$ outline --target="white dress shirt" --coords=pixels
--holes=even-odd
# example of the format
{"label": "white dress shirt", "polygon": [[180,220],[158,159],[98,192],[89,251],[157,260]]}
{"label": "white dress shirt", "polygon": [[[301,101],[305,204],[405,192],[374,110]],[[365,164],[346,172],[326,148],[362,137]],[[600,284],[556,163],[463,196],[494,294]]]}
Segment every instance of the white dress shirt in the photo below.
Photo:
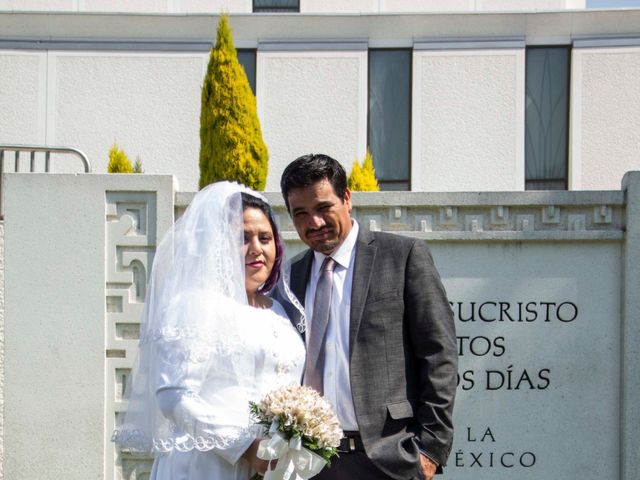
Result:
{"label": "white dress shirt", "polygon": [[[358,223],[352,219],[353,225],[351,230],[340,247],[331,255],[336,263],[334,271],[329,323],[327,327],[325,349],[324,395],[332,404],[340,421],[343,430],[356,431],[358,427],[353,404],[349,372],[349,337],[351,298],[355,252],[355,245],[359,228]],[[307,332],[311,331],[310,324],[313,320],[313,303],[321,266],[326,257],[323,253],[314,252],[314,259],[305,297],[305,312],[308,324]]]}

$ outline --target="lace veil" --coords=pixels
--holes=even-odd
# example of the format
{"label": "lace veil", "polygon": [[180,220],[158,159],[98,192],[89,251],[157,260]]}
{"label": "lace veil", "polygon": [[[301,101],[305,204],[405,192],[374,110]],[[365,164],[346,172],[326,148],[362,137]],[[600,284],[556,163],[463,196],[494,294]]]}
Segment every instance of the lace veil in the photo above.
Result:
{"label": "lace veil", "polygon": [[[143,452],[205,450],[220,447],[248,434],[248,399],[253,398],[253,361],[248,361],[241,342],[245,319],[251,316],[244,285],[243,228],[241,192],[247,193],[266,201],[261,195],[237,183],[221,182],[210,185],[197,193],[182,217],[177,220],[158,246],[154,259],[140,331],[139,356],[130,376],[125,394],[126,410],[122,423],[115,430],[112,439],[126,449]],[[163,389],[171,391],[173,395],[162,395]]]}

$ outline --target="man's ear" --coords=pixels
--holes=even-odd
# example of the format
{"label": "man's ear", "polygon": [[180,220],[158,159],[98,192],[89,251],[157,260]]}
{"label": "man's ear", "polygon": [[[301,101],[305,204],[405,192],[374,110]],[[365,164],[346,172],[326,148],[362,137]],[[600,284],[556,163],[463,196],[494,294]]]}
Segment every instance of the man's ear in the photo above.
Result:
{"label": "man's ear", "polygon": [[343,202],[347,204],[349,212],[351,212],[352,208],[351,197],[351,191],[347,188],[346,188],[344,193]]}
{"label": "man's ear", "polygon": [[292,219],[292,217],[290,208],[290,204],[287,197],[285,200],[285,204],[287,211],[287,212]]}

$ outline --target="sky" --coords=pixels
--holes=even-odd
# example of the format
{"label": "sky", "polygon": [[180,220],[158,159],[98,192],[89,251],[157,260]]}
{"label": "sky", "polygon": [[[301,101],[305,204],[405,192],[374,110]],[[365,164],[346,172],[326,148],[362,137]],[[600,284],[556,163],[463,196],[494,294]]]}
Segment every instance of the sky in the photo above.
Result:
{"label": "sky", "polygon": [[621,8],[640,7],[640,0],[586,0],[586,8]]}

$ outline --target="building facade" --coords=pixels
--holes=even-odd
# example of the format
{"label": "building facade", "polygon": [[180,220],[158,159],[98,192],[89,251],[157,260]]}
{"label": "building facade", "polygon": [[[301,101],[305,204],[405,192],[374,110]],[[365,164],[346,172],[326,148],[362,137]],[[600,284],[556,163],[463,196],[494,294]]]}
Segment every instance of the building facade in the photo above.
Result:
{"label": "building facade", "polygon": [[[53,2],[0,0],[0,144],[64,145],[85,151],[97,172],[106,172],[108,150],[115,141],[133,159],[140,158],[146,173],[177,175],[182,192],[197,190],[198,169],[200,90],[220,10],[229,12],[235,44],[256,95],[263,135],[271,156],[266,190],[277,191],[280,173],[288,162],[306,152],[325,152],[340,160],[347,169],[370,148],[382,189],[424,191],[516,191],[528,189],[600,190],[618,188],[623,173],[640,167],[640,9],[589,10],[583,1],[408,1],[361,0],[350,2],[310,0],[198,1],[177,0],[121,2],[70,0]],[[54,171],[68,172],[76,168],[54,160]]]}

